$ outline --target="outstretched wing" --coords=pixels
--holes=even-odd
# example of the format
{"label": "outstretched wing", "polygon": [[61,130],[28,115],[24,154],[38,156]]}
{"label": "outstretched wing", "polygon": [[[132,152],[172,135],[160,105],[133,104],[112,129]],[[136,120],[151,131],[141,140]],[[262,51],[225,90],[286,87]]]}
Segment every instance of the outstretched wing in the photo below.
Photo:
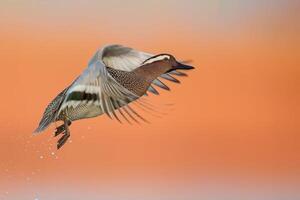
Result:
{"label": "outstretched wing", "polygon": [[[96,52],[96,53],[89,63],[90,64],[94,62],[98,59],[97,55],[99,55],[99,51],[102,51],[102,56],[100,59],[102,59],[103,63],[108,67],[110,67],[119,70],[127,71],[131,71],[141,66],[144,61],[153,56],[152,54],[136,50],[129,47],[124,46],[120,45],[107,45],[102,49]],[[160,76],[162,78],[177,83],[179,83],[179,81],[171,75],[184,75],[184,73],[174,71],[176,72],[167,73]],[[166,90],[170,90],[168,86],[158,79],[153,80],[153,84],[161,88]],[[150,86],[148,90],[150,92],[158,95],[159,94],[157,90],[152,86]]]}
{"label": "outstretched wing", "polygon": [[132,109],[128,104],[133,101],[139,98],[139,96],[130,91],[118,83],[109,73],[105,65],[100,58],[99,60],[97,56],[101,57],[101,51],[99,54],[94,56],[94,58],[90,62],[88,67],[76,81],[72,85],[67,91],[65,100],[61,106],[60,110],[64,110],[68,107],[79,108],[84,105],[86,105],[90,102],[84,101],[68,101],[69,98],[75,94],[81,93],[89,95],[88,100],[91,100],[94,105],[99,106],[99,108],[111,118],[115,118],[120,121],[118,116],[115,112],[117,109],[123,117],[127,120],[124,111],[130,117],[135,119],[133,115],[140,118],[140,119],[144,120],[141,116]]}

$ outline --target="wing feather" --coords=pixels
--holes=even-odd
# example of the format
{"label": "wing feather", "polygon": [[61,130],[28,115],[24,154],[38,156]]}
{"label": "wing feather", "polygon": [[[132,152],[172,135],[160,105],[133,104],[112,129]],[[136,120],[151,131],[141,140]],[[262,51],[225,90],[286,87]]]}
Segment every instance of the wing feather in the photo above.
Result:
{"label": "wing feather", "polygon": [[[103,63],[108,67],[110,67],[114,69],[126,71],[131,71],[141,66],[144,61],[155,55],[149,53],[136,50],[132,48],[120,45],[108,45],[101,49],[103,57],[98,57],[98,59],[102,59]],[[153,84],[163,89],[168,90],[170,90],[168,86],[157,79],[153,80]],[[168,80],[178,83],[179,83],[179,81],[173,77],[168,74],[162,74],[161,77]],[[157,95],[159,94],[155,88],[151,87],[150,87],[148,91],[152,93]],[[89,64],[93,62],[97,59],[97,55],[96,57],[94,56],[91,60]],[[184,73],[179,72],[178,75],[182,75]]]}
{"label": "wing feather", "polygon": [[180,83],[181,82],[169,74],[162,74],[161,77],[165,79],[176,83]]}
{"label": "wing feather", "polygon": [[155,79],[153,82],[153,84],[161,88],[166,90],[170,90],[170,88],[158,79]]}
{"label": "wing feather", "polygon": [[148,91],[156,95],[159,95],[159,93],[153,86],[149,86]]}
{"label": "wing feather", "polygon": [[[92,57],[92,61],[86,70],[82,74],[73,84],[69,89],[66,94],[67,98],[72,92],[81,91],[87,91],[90,93],[98,95],[98,99],[97,106],[99,106],[101,110],[111,118],[116,118],[120,123],[121,121],[115,110],[122,106],[126,106],[129,103],[139,98],[139,96],[130,91],[121,85],[109,74],[105,65],[100,59],[93,59]],[[77,107],[83,104],[87,104],[87,101],[65,101],[62,105],[61,110],[67,107]],[[132,108],[128,110],[133,113],[138,116]],[[115,102],[119,102],[118,106],[115,105]],[[125,118],[126,122],[128,120]]]}

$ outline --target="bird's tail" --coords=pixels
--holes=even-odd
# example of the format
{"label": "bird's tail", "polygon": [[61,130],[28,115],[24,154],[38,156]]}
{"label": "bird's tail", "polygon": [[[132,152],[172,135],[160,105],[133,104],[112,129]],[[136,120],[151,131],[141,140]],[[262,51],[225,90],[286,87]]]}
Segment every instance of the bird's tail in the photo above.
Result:
{"label": "bird's tail", "polygon": [[33,133],[36,134],[40,133],[46,129],[54,120],[54,116],[51,111],[51,110],[48,109],[49,106],[48,106],[44,113],[42,118],[40,122],[38,127],[37,127]]}
{"label": "bird's tail", "polygon": [[32,133],[37,134],[43,131],[53,122],[55,122],[58,115],[58,112],[65,97],[65,94],[67,90],[67,88],[64,90],[53,100],[51,102],[47,107],[44,112],[43,116],[37,128],[37,129]]}

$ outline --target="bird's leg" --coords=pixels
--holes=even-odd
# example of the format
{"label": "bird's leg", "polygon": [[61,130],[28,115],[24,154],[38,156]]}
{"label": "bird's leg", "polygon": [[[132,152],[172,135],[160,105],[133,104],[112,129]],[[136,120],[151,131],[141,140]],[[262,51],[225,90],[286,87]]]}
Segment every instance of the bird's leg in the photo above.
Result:
{"label": "bird's leg", "polygon": [[54,137],[55,137],[62,133],[62,131],[63,133],[65,129],[64,124],[61,125],[56,128],[55,134],[54,132]]}
{"label": "bird's leg", "polygon": [[69,124],[70,125],[71,125],[71,121],[70,121],[65,118],[64,121],[64,125],[63,123],[64,129],[63,136],[59,139],[57,145],[57,149],[59,149],[65,144],[67,140],[70,136]]}
{"label": "bird's leg", "polygon": [[[55,134],[54,132],[54,137],[55,137],[62,133],[64,134],[65,128],[65,124],[63,124],[59,126],[56,128]],[[69,119],[67,122],[67,123],[69,127],[72,123]]]}

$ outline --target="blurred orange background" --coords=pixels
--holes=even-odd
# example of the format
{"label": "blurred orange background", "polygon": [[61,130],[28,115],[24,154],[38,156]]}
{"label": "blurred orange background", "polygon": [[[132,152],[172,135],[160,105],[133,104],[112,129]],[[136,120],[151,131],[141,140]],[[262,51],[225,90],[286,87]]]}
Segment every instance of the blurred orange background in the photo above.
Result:
{"label": "blurred orange background", "polygon": [[[0,136],[0,197],[9,199],[8,195],[22,188],[31,191],[38,186],[58,183],[67,187],[79,180],[82,185],[86,183],[96,186],[107,181],[118,180],[155,178],[169,182],[180,180],[198,181],[203,177],[217,176],[242,177],[254,182],[273,181],[299,182],[300,174],[300,103],[300,50],[299,1],[191,1],[110,1],[23,1],[0,1],[0,21],[1,95]],[[168,114],[160,118],[151,118],[151,124],[135,125],[123,125],[111,120],[105,116],[74,122],[71,128],[71,143],[67,143],[59,152],[55,148],[57,138],[53,138],[54,125],[41,135],[32,136],[32,132],[37,126],[45,107],[60,91],[66,87],[83,71],[94,52],[104,44],[117,43],[155,54],[164,52],[174,54],[179,60],[192,59],[195,70],[189,72],[189,77],[180,78],[182,85],[170,84],[171,92],[161,91],[161,96],[149,96],[150,100],[159,104],[170,103],[174,104]]]}

